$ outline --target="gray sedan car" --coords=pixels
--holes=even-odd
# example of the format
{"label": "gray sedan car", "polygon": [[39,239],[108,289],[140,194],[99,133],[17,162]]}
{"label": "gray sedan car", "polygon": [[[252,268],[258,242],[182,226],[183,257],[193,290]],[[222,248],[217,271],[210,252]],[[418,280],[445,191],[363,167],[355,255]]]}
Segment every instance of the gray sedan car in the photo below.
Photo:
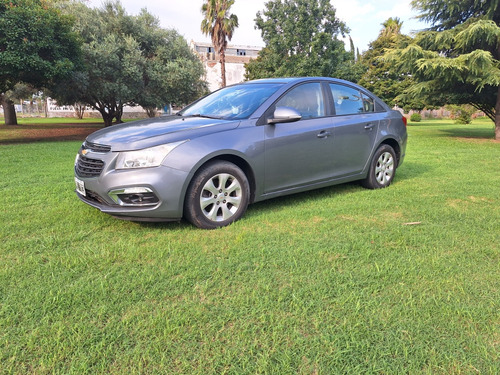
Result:
{"label": "gray sedan car", "polygon": [[88,136],[78,153],[75,163],[76,193],[83,202],[118,218],[137,221],[167,221],[185,218],[198,227],[210,229],[225,226],[241,218],[249,204],[271,198],[360,179],[365,188],[386,188],[393,181],[397,167],[403,162],[407,142],[406,119],[364,88],[343,80],[316,77],[255,80],[223,88],[191,104],[175,115],[122,124],[99,130]]}

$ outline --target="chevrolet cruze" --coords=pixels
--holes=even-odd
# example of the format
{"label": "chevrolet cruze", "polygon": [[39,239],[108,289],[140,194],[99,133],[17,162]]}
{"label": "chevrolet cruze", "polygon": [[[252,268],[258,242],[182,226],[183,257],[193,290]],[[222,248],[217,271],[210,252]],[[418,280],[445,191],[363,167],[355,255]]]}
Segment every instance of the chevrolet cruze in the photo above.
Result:
{"label": "chevrolet cruze", "polygon": [[394,180],[396,170],[403,162],[407,142],[406,119],[364,88],[343,80],[316,77],[255,80],[223,88],[193,103],[174,115],[133,122],[101,129],[88,136],[78,152],[75,163],[76,192],[79,199],[103,212],[118,218],[137,221],[167,221],[185,218],[198,227],[209,229],[225,226],[241,218],[250,203],[284,195],[357,180],[369,189],[386,188]]}

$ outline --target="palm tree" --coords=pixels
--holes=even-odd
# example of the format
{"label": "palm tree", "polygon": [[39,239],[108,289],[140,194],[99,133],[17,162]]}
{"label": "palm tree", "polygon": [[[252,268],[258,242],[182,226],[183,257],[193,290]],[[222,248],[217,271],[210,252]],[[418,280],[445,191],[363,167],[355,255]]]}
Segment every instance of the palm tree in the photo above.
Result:
{"label": "palm tree", "polygon": [[234,4],[234,0],[206,0],[201,9],[204,16],[204,18],[201,24],[201,31],[206,35],[210,35],[212,40],[213,45],[219,57],[221,65],[222,88],[226,86],[225,55],[228,40],[230,41],[233,35],[234,31],[238,26],[238,20],[237,16],[233,14],[229,14],[230,7]]}
{"label": "palm tree", "polygon": [[383,28],[380,33],[379,37],[391,37],[395,35],[400,35],[403,22],[398,18],[392,18],[392,17],[388,19],[383,23],[382,24]]}

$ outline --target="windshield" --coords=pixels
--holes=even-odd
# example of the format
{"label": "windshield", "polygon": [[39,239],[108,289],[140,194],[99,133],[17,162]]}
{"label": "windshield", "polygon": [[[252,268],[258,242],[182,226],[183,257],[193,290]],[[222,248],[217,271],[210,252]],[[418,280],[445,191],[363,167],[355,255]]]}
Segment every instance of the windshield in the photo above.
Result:
{"label": "windshield", "polygon": [[282,84],[246,84],[227,87],[219,90],[203,98],[187,107],[178,113],[180,116],[196,116],[226,119],[246,119],[266,100],[275,92],[280,88]]}

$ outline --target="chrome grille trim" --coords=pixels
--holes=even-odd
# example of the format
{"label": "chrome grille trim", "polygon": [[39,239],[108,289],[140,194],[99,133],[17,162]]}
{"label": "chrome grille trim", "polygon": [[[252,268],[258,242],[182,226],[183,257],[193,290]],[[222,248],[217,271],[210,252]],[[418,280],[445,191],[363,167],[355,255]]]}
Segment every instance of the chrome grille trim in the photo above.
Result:
{"label": "chrome grille trim", "polygon": [[83,148],[88,150],[92,152],[99,153],[106,153],[111,151],[111,146],[107,145],[103,145],[87,141],[84,142]]}
{"label": "chrome grille trim", "polygon": [[77,162],[75,166],[75,172],[78,176],[83,177],[98,177],[101,173],[104,167],[104,161],[96,159],[91,159],[84,156],[80,155]]}

